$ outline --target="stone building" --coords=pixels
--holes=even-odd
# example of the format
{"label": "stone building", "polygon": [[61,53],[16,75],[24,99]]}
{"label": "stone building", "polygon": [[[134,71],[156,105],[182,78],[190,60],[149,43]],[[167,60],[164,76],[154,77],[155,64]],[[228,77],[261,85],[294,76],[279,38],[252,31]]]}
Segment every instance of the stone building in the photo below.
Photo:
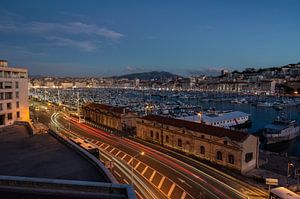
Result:
{"label": "stone building", "polygon": [[247,133],[201,124],[194,122],[171,118],[154,115],[148,115],[137,119],[137,137],[147,141],[153,142],[161,145],[193,155],[211,162],[217,164],[233,169],[237,170],[242,173],[246,172],[257,167],[258,165],[259,141],[257,137]]}
{"label": "stone building", "polygon": [[136,121],[137,115],[131,112],[124,107],[116,107],[104,104],[90,103],[88,103],[84,105],[83,104],[82,109],[83,117],[88,120],[104,127],[107,127],[112,130],[123,131],[132,131],[135,129],[136,125]]}

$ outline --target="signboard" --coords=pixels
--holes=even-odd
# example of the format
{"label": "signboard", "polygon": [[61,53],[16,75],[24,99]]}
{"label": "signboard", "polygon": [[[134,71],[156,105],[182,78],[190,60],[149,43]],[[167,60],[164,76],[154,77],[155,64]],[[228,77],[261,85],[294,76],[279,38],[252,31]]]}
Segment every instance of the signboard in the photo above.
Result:
{"label": "signboard", "polygon": [[266,184],[269,185],[273,185],[277,186],[278,184],[278,179],[268,178],[266,178]]}
{"label": "signboard", "polygon": [[296,169],[295,171],[295,175],[298,176],[300,176],[300,169]]}

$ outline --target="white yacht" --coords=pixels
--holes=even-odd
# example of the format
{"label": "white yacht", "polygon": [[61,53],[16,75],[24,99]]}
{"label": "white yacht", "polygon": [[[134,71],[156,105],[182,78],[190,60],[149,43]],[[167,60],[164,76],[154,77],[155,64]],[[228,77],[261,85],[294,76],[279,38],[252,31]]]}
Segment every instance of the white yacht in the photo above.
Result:
{"label": "white yacht", "polygon": [[296,122],[295,120],[289,120],[286,118],[282,116],[277,116],[273,123],[271,124],[266,125],[263,130],[263,136],[266,138],[267,142],[266,144],[271,144],[288,141],[295,139],[298,135],[299,137],[299,126]]}

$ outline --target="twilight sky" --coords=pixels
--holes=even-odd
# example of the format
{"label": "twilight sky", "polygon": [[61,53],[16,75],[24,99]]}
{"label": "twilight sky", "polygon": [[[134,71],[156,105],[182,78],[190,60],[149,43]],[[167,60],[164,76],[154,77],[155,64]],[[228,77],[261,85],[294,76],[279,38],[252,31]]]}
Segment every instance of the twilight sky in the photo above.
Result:
{"label": "twilight sky", "polygon": [[155,70],[162,70],[185,75],[199,73],[218,73],[221,68],[242,70],[246,67],[268,67],[300,62],[300,0],[294,0],[177,0],[87,0],[0,0],[0,59],[7,59],[11,66],[16,66],[28,67],[30,75],[85,76],[103,76]]}

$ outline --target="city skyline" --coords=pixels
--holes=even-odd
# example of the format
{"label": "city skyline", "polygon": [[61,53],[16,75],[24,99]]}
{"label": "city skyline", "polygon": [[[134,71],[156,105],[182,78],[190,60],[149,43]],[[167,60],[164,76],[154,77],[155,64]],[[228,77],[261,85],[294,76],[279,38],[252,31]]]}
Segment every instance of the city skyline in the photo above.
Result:
{"label": "city skyline", "polygon": [[182,75],[193,73],[203,73],[211,74],[218,73],[223,68],[234,70],[242,70],[247,67],[266,67],[284,65],[290,63],[298,63],[300,59],[297,53],[300,49],[299,38],[300,29],[298,25],[300,3],[292,0],[288,3],[281,1],[253,1],[243,2],[235,1],[225,2],[191,1],[187,3],[176,1],[169,2],[151,1],[117,1],[113,2],[93,1],[86,2],[82,1],[72,1],[72,4],[61,1],[42,2],[34,1],[27,1],[21,5],[18,1],[0,1],[2,15],[0,23],[1,58],[11,60],[10,65],[28,67],[31,75],[94,76],[106,76],[157,70],[170,72]]}

